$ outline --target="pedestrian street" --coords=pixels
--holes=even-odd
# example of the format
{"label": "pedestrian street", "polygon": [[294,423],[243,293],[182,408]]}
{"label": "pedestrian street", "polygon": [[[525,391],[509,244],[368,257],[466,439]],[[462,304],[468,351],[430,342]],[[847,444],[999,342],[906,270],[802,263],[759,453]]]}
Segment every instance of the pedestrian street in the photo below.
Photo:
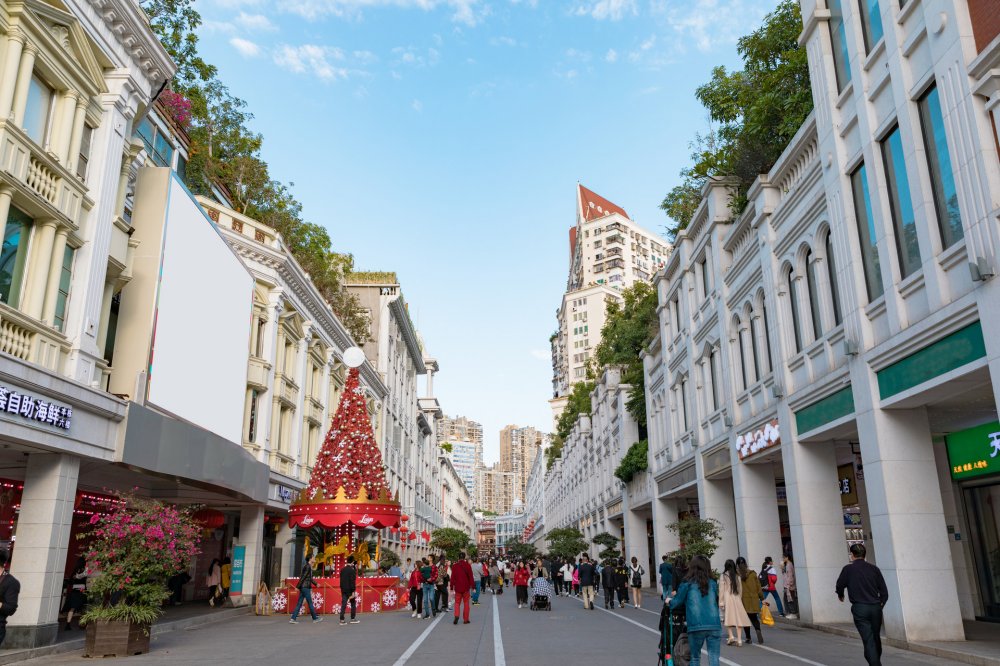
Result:
{"label": "pedestrian street", "polygon": [[[375,664],[389,666],[490,666],[567,663],[576,666],[620,664],[635,666],[656,664],[657,611],[631,608],[585,611],[580,600],[563,596],[554,599],[552,612],[518,609],[512,589],[499,596],[485,595],[472,610],[471,625],[453,624],[453,614],[444,613],[431,620],[415,619],[406,611],[360,616],[361,624],[340,626],[335,616],[326,615],[323,622],[314,623],[304,616],[297,625],[289,625],[287,615],[260,617],[248,615],[231,620],[156,636],[149,654],[120,660],[124,665],[203,664],[235,665],[256,664]],[[729,666],[854,666],[862,662],[860,641],[780,624],[765,630],[765,646],[722,647],[722,664]],[[953,662],[886,647],[882,662],[884,666],[943,665]],[[24,664],[93,664],[76,653],[34,659]]]}

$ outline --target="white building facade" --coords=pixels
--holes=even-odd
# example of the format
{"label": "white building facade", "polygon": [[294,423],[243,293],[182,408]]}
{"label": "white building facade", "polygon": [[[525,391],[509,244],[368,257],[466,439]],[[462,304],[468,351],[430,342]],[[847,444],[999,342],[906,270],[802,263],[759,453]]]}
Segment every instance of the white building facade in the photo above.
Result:
{"label": "white building facade", "polygon": [[889,637],[913,641],[964,639],[963,619],[998,617],[997,564],[983,554],[998,549],[996,517],[985,510],[1000,493],[997,440],[997,343],[989,334],[1000,295],[994,276],[999,239],[995,203],[1000,197],[1000,167],[994,135],[1000,26],[978,1],[879,3],[859,4],[803,1],[804,32],[816,108],[772,170],[750,189],[748,209],[733,220],[726,182],[710,183],[690,226],[678,235],[674,255],[655,280],[660,302],[660,330],[645,356],[654,538],[658,554],[678,547],[666,525],[688,513],[716,519],[724,527],[719,560],[742,554],[753,563],[788,551],[795,557],[800,612],[807,622],[845,622],[850,613],[830,592],[851,543],[863,543],[887,580],[890,597],[884,616]]}

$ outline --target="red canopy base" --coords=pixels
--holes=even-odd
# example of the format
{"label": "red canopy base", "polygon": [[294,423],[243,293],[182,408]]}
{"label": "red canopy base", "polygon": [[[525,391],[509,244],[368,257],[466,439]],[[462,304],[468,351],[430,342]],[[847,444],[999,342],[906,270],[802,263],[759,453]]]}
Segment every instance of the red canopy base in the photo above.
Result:
{"label": "red canopy base", "polygon": [[[356,605],[358,613],[376,613],[404,609],[408,608],[408,587],[396,576],[357,577],[358,600]],[[316,586],[311,590],[314,608],[318,614],[340,614],[342,600],[339,585],[339,577],[315,578]],[[276,590],[272,597],[272,608],[276,613],[290,614],[297,604],[300,591],[296,588],[299,578],[287,578],[285,582],[285,586]],[[303,605],[300,615],[308,616],[308,605]],[[349,613],[349,603],[347,609]]]}

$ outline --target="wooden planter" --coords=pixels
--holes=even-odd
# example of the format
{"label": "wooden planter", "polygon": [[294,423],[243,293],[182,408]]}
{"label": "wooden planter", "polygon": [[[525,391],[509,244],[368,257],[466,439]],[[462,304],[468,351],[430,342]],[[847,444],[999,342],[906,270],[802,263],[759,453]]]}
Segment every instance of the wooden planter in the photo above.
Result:
{"label": "wooden planter", "polygon": [[150,626],[116,621],[93,621],[86,624],[86,635],[84,653],[84,657],[124,657],[141,654],[148,653],[150,648]]}

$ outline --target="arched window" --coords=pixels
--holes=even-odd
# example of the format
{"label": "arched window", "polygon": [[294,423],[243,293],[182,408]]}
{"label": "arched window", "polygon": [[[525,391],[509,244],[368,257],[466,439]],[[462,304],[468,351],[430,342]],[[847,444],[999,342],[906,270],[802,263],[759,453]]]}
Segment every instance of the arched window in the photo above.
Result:
{"label": "arched window", "polygon": [[811,249],[805,255],[807,289],[810,302],[810,309],[813,333],[813,337],[817,338],[821,337],[823,333],[821,311],[821,304],[815,265],[815,257]]}
{"label": "arched window", "polygon": [[743,387],[745,391],[752,385],[754,380],[746,353],[745,352],[747,348],[746,339],[749,334],[746,326],[741,324],[738,333],[738,341],[740,353],[741,365],[743,376]]}
{"label": "arched window", "polygon": [[717,360],[717,354],[715,349],[713,348],[708,357],[710,379],[711,381],[711,394],[713,405],[713,411],[718,410],[720,403],[717,368],[716,364]]}
{"label": "arched window", "polygon": [[800,326],[795,280],[793,268],[789,267],[786,273],[786,281],[793,331],[793,340],[796,353],[801,351],[802,347],[802,340]]}
{"label": "arched window", "polygon": [[747,322],[747,334],[749,338],[751,354],[753,376],[754,382],[759,381],[762,375],[758,349],[757,346],[757,337],[754,320],[755,319],[751,305],[747,304],[744,311],[744,317]]}
{"label": "arched window", "polygon": [[743,352],[743,334],[741,328],[741,324],[738,314],[733,319],[732,324],[733,328],[732,343],[734,358],[734,366],[738,366],[740,370],[739,380],[741,383],[739,387],[740,391],[746,390],[749,385],[747,381],[747,371],[746,364]]}
{"label": "arched window", "polygon": [[761,313],[760,320],[762,322],[763,344],[762,350],[764,374],[772,372],[772,356],[770,348],[769,329],[769,322],[765,296],[761,295],[760,300],[760,309]]}
{"label": "arched window", "polygon": [[842,314],[840,304],[840,298],[832,240],[832,231],[826,235],[826,261],[830,286],[830,293],[835,325],[839,325],[842,321]]}

